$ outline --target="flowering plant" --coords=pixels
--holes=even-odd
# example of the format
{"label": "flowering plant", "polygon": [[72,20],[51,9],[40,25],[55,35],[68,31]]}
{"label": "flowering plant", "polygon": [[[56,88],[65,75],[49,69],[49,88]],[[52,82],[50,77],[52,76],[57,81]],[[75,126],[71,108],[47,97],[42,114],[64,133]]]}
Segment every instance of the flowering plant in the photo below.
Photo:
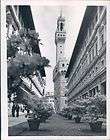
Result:
{"label": "flowering plant", "polygon": [[27,106],[32,112],[33,113],[29,113],[27,117],[29,118],[27,119],[35,119],[40,121],[41,122],[46,120],[47,118],[48,120],[48,116],[49,118],[52,114],[53,109],[51,105],[48,103],[44,103],[40,98],[36,97],[32,98],[31,99],[31,100],[27,102]]}
{"label": "flowering plant", "polygon": [[72,107],[72,113],[74,117],[82,117],[85,111],[85,106],[83,105],[73,104]]}
{"label": "flowering plant", "polygon": [[[7,39],[7,53],[8,65],[7,63],[8,69],[8,96],[9,100],[11,100],[11,96],[14,94],[15,91],[18,95],[18,90],[20,86],[22,83],[22,79],[23,77],[31,79],[30,78],[31,76],[36,75],[36,76],[40,74],[38,73],[41,72],[44,68],[45,67],[49,66],[49,61],[47,58],[43,57],[41,57],[38,47],[39,47],[39,41],[40,41],[38,33],[35,32],[35,30],[31,30],[29,29],[27,30],[23,28],[24,29],[19,30],[19,32],[16,36],[16,34],[12,34],[10,38]],[[23,53],[19,53],[20,50]]]}
{"label": "flowering plant", "polygon": [[68,107],[63,108],[61,112],[60,111],[60,115],[67,118],[68,117],[72,116],[72,109],[69,105]]}
{"label": "flowering plant", "polygon": [[85,105],[86,113],[84,113],[84,114],[83,117],[84,115],[84,120],[87,122],[92,122],[103,121],[106,116],[106,99],[105,95],[97,94],[93,97],[88,97],[88,98],[83,100],[83,101],[80,102]]}

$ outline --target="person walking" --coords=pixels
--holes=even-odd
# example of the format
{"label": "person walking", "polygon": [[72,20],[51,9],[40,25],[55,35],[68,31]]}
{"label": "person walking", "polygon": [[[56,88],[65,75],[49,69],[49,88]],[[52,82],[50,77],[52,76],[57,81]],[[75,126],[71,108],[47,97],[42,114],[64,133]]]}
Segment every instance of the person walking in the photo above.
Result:
{"label": "person walking", "polygon": [[19,117],[19,105],[17,103],[16,108],[16,117]]}
{"label": "person walking", "polygon": [[13,103],[12,110],[12,117],[15,117],[15,113],[16,107],[15,103]]}

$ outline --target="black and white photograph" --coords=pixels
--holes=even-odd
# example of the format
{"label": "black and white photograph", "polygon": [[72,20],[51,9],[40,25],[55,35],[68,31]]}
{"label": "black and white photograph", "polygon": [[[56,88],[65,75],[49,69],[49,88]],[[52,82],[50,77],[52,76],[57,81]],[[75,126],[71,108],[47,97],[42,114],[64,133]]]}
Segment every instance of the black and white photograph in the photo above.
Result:
{"label": "black and white photograph", "polygon": [[[49,4],[47,0],[45,4],[35,4],[35,0],[34,3],[26,3],[28,4],[12,3],[7,2],[5,6],[4,21],[4,30],[1,28],[4,38],[4,50],[1,46],[1,63],[4,62],[1,66],[1,93],[1,110],[3,113],[1,117],[1,123],[3,130],[2,138],[9,138],[15,140],[22,138],[22,140],[38,138],[42,139],[42,136],[59,139],[66,138],[66,139],[70,138],[74,140],[74,137],[81,139],[83,135],[88,139],[98,137],[104,140],[108,140],[108,128],[110,125],[108,118],[108,103],[109,99],[108,92],[108,77],[107,73],[108,61],[107,51],[108,45],[108,13],[108,3],[92,3],[84,4],[83,1],[73,1],[73,4],[55,4]],[[5,132],[7,136],[4,136]]]}

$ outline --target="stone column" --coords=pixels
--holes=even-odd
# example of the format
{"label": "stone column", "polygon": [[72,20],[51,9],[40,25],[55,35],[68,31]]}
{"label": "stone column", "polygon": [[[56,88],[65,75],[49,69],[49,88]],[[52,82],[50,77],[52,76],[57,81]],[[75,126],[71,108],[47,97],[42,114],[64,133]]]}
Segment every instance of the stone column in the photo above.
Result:
{"label": "stone column", "polygon": [[[98,54],[99,56],[99,51],[101,47],[100,46],[100,32],[99,34],[100,30],[100,26],[98,26],[97,33],[97,46]],[[98,22],[100,18],[100,10],[99,9],[100,7],[98,5],[98,11],[97,9],[98,15]]]}
{"label": "stone column", "polygon": [[89,66],[89,52],[87,52],[87,63]]}
{"label": "stone column", "polygon": [[98,93],[101,94],[101,82],[98,86]]}

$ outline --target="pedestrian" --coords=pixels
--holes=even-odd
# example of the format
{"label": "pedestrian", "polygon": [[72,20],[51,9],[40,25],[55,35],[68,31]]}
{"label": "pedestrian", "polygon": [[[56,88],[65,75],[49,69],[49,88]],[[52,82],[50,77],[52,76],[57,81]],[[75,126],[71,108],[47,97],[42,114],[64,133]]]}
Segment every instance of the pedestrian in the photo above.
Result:
{"label": "pedestrian", "polygon": [[30,111],[27,107],[27,115],[29,115]]}
{"label": "pedestrian", "polygon": [[16,117],[19,117],[19,105],[17,103],[16,108]]}
{"label": "pedestrian", "polygon": [[15,113],[16,107],[15,103],[13,103],[12,110],[12,117],[15,117]]}

